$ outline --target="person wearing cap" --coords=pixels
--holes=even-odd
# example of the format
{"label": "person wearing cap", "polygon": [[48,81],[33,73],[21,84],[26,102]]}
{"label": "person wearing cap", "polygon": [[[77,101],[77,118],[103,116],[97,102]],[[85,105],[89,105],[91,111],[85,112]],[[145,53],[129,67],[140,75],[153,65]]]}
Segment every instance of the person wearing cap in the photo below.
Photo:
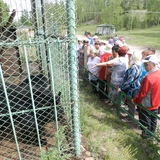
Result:
{"label": "person wearing cap", "polygon": [[[130,60],[132,61],[130,62],[131,66],[125,73],[124,81],[123,82],[120,88],[118,88],[118,92],[122,91],[127,94],[130,98],[134,98],[139,91],[140,85],[140,77],[142,73],[141,61],[141,57],[139,52],[134,52],[131,57]],[[135,114],[135,105],[132,104],[131,100],[127,98],[126,101],[127,104],[129,109],[128,112],[133,118]],[[129,117],[124,117],[126,118],[121,120],[124,122],[132,122],[130,118]]]}
{"label": "person wearing cap", "polygon": [[99,41],[98,36],[94,35],[96,36],[93,36],[94,46],[95,44],[95,43]]}
{"label": "person wearing cap", "polygon": [[[150,54],[151,55],[157,54],[156,53],[156,49],[152,47],[149,47],[148,50]],[[158,62],[157,66],[160,70],[160,60],[158,60]]]}
{"label": "person wearing cap", "polygon": [[[115,87],[116,88],[112,88],[113,99],[111,100],[114,102],[116,102],[117,98],[117,90],[122,84],[124,79],[125,71],[127,70],[128,66],[128,62],[126,58],[125,57],[126,53],[127,55],[128,50],[125,46],[121,46],[123,47],[118,48],[118,53],[119,57],[109,61],[101,63],[97,63],[94,67],[100,66],[98,67],[107,66],[112,66],[111,83],[111,85]],[[110,104],[113,105],[115,104]]]}
{"label": "person wearing cap", "polygon": [[101,55],[102,55],[107,52],[105,50],[107,43],[107,42],[103,40],[100,40],[100,48],[99,57],[101,57]]}
{"label": "person wearing cap", "polygon": [[[147,73],[146,69],[145,68],[144,63],[142,63],[141,67],[142,65],[142,73],[140,78],[140,82],[141,82],[143,78],[144,78]],[[151,55],[151,52],[148,50],[144,50],[144,52],[143,50],[141,54],[142,56],[142,60],[146,58],[147,56]]]}
{"label": "person wearing cap", "polygon": [[153,114],[157,115],[158,113],[158,109],[160,105],[160,97],[159,99],[160,91],[160,71],[157,66],[158,60],[158,58],[154,55],[149,55],[143,60],[145,68],[148,73],[147,74],[143,79],[141,83],[141,85],[139,93],[132,99],[132,103],[135,105],[137,103],[141,104],[142,106],[146,107],[146,109],[150,111],[151,112],[149,112],[145,110],[141,107],[139,107],[139,122],[146,128],[140,127],[142,128],[142,138],[147,138],[150,136],[147,132],[145,128],[152,132],[152,133],[156,133],[155,132],[157,124],[157,119]]}
{"label": "person wearing cap", "polygon": [[102,52],[102,54],[100,56],[104,54],[105,53],[112,53],[112,48],[113,46],[109,44],[106,44],[105,46],[101,48]]}
{"label": "person wearing cap", "polygon": [[96,87],[98,82],[99,74],[97,71],[99,70],[99,67],[95,67],[93,70],[92,68],[95,64],[100,62],[100,58],[98,56],[98,51],[96,49],[92,49],[90,53],[90,57],[88,59],[87,66],[89,73],[89,81],[91,82],[92,86],[92,92],[94,93],[98,93],[97,89]]}

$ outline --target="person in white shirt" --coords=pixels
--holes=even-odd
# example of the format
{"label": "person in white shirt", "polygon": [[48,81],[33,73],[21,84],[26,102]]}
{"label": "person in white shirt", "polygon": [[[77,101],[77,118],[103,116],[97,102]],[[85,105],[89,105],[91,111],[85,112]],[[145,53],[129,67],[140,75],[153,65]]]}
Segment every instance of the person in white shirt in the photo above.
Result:
{"label": "person in white shirt", "polygon": [[82,39],[78,38],[78,41],[76,49],[77,51],[77,57],[79,61],[80,56],[80,52],[83,46],[83,44]]}
{"label": "person in white shirt", "polygon": [[96,49],[92,49],[90,53],[90,57],[88,59],[87,65],[89,73],[89,81],[91,82],[92,86],[92,92],[94,93],[98,93],[96,87],[98,82],[99,74],[97,74],[99,69],[99,67],[92,68],[95,64],[100,63],[100,58],[98,56],[98,51]]}

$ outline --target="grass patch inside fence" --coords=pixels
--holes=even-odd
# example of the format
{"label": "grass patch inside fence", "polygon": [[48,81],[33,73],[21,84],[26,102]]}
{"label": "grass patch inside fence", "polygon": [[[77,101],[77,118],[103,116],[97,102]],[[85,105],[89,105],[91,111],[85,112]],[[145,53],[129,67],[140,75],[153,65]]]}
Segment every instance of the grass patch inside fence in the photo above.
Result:
{"label": "grass patch inside fence", "polygon": [[91,91],[91,86],[88,85],[87,87],[81,87],[80,93],[81,124],[82,136],[82,142],[84,146],[91,152],[91,156],[97,159],[114,160],[118,160],[122,159],[124,160],[141,159],[145,159],[149,160],[158,159],[160,155],[158,153],[160,149],[154,140],[143,140],[140,136],[135,130],[139,128],[138,126],[124,123],[118,117],[115,110],[113,108],[109,108],[105,103],[100,101],[98,95],[92,94]]}

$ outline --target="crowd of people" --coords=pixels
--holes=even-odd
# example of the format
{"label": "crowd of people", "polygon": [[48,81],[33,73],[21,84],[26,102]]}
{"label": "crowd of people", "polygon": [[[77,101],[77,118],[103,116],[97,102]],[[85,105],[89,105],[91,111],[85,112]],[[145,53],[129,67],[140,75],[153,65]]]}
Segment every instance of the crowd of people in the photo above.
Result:
{"label": "crowd of people", "polygon": [[[146,128],[154,134],[156,130],[157,124],[157,117],[153,115],[158,115],[158,111],[160,110],[160,97],[159,99],[160,91],[160,70],[158,58],[156,55],[156,50],[153,48],[148,48],[141,53],[137,51],[131,51],[125,41],[124,37],[122,36],[115,35],[115,37],[109,37],[108,41],[100,40],[95,34],[92,38],[90,32],[85,32],[85,39],[78,39],[77,50],[77,54],[80,65],[86,67],[87,73],[88,78],[92,85],[92,92],[99,95],[100,100],[105,102],[106,106],[111,107],[116,107],[117,103],[117,99],[119,92],[123,92],[131,98],[127,98],[123,101],[128,107],[128,112],[129,116],[122,117],[124,122],[132,122],[133,118],[129,118],[135,116],[135,112],[138,111],[139,121],[143,126],[141,127],[142,131],[142,138],[147,138],[151,135],[147,132]],[[144,107],[142,107],[136,104],[140,104]],[[79,74],[82,74],[81,69]],[[98,87],[99,90],[97,90],[97,85]],[[142,108],[145,107],[146,109]]]}

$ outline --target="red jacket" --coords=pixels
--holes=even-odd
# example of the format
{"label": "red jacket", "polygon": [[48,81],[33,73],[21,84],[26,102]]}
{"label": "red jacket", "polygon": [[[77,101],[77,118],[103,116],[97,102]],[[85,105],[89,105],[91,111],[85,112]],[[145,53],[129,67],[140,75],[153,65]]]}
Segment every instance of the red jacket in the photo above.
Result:
{"label": "red jacket", "polygon": [[[145,76],[142,81],[139,93],[137,94],[135,98],[133,98],[133,101],[136,103],[142,104],[142,100],[146,99],[146,98],[151,102],[151,106],[147,106],[147,109],[150,110],[154,110],[159,108],[160,104],[160,70],[158,70],[153,72],[152,72]],[[151,94],[146,94],[149,92]]]}
{"label": "red jacket", "polygon": [[[100,62],[103,63],[103,62],[107,62],[109,57],[109,56],[113,55],[110,53],[106,53],[104,54],[99,58],[101,58]],[[99,73],[99,78],[102,80],[106,79],[105,78],[105,74],[106,66],[103,66]]]}

